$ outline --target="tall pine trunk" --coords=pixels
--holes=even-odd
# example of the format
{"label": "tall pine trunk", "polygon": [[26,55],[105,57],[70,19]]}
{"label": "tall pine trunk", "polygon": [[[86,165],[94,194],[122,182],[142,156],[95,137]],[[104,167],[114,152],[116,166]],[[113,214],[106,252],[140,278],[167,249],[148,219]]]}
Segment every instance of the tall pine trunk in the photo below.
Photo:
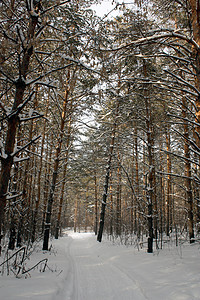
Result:
{"label": "tall pine trunk", "polygon": [[172,208],[172,188],[171,171],[172,173],[171,164],[171,153],[170,155],[171,150],[171,146],[170,135],[169,127],[167,124],[166,133],[166,138],[167,156],[167,174],[168,172],[167,179],[167,190],[166,203],[167,207],[166,220],[166,235],[169,236],[172,229],[172,212],[171,214]]}
{"label": "tall pine trunk", "polygon": [[104,190],[101,208],[100,219],[99,228],[97,237],[97,241],[101,242],[103,233],[105,217],[105,212],[107,199],[109,184],[110,175],[113,152],[115,140],[116,131],[117,127],[117,119],[119,108],[119,100],[117,100],[117,105],[116,110],[113,127],[112,132],[111,140],[110,144],[109,155],[108,161],[106,169],[106,174],[105,179]]}
{"label": "tall pine trunk", "polygon": [[117,194],[116,212],[116,236],[120,236],[121,234],[121,202],[121,167],[120,156],[119,149],[117,149],[118,153],[117,154],[118,158],[117,175]]}
{"label": "tall pine trunk", "polygon": [[66,86],[65,95],[63,103],[63,107],[60,125],[58,140],[55,154],[53,172],[49,195],[47,204],[46,217],[44,228],[43,251],[44,250],[48,250],[49,236],[50,236],[51,220],[53,203],[56,184],[58,173],[61,150],[63,142],[64,130],[66,121],[67,113],[69,109],[68,105],[69,99],[70,87],[70,81],[71,77],[70,70],[69,68],[67,74]]}
{"label": "tall pine trunk", "polygon": [[190,243],[194,243],[194,229],[193,210],[193,202],[192,183],[192,177],[191,170],[192,168],[190,160],[190,156],[189,139],[189,128],[187,120],[187,111],[186,113],[187,107],[187,102],[185,98],[186,97],[182,97],[182,111],[184,132],[184,146],[185,166],[185,174],[186,178],[185,181],[187,198],[188,210],[188,223],[189,235]]}
{"label": "tall pine trunk", "polygon": [[[64,199],[64,195],[66,182],[66,177],[68,161],[69,149],[70,145],[71,127],[71,116],[70,114],[70,119],[68,123],[68,130],[66,146],[67,151],[66,152],[65,157],[65,161],[63,173],[63,179],[61,189],[59,204],[58,213],[57,217],[56,226],[55,239],[58,239],[60,227],[61,218],[63,203]],[[72,110],[72,107],[71,108]]]}
{"label": "tall pine trunk", "polygon": [[1,232],[4,219],[4,215],[6,203],[6,198],[9,180],[10,180],[11,169],[13,164],[13,151],[14,151],[16,135],[19,122],[19,111],[20,113],[19,105],[23,103],[24,97],[24,93],[26,89],[26,85],[25,81],[29,68],[30,60],[33,53],[33,48],[34,42],[33,42],[35,34],[35,29],[38,22],[38,16],[35,12],[35,14],[30,14],[30,18],[29,27],[27,33],[27,45],[24,50],[22,61],[19,67],[19,72],[20,76],[15,82],[15,88],[16,86],[15,93],[14,102],[12,108],[10,116],[8,120],[7,130],[5,144],[5,150],[4,148],[5,155],[1,161],[0,186],[0,232]]}
{"label": "tall pine trunk", "polygon": [[49,99],[49,94],[46,102],[45,119],[42,131],[43,132],[42,136],[41,145],[40,157],[39,164],[39,168],[37,178],[37,193],[35,207],[33,213],[33,221],[32,230],[31,241],[34,242],[35,240],[36,229],[38,212],[39,211],[39,207],[41,200],[41,179],[43,164],[43,157],[44,147],[46,132],[46,127],[48,111]]}
{"label": "tall pine trunk", "polygon": [[109,185],[109,181],[110,175],[112,158],[114,145],[116,128],[116,122],[114,125],[111,141],[110,147],[109,158],[108,163],[106,169],[106,175],[105,180],[103,197],[102,201],[100,217],[99,230],[98,229],[97,241],[101,242],[102,241],[103,229],[104,229],[105,213],[107,198]]}
{"label": "tall pine trunk", "polygon": [[95,197],[94,210],[94,229],[95,235],[97,235],[98,225],[98,203],[97,188],[97,180],[96,169],[94,172],[94,193]]}
{"label": "tall pine trunk", "polygon": [[[146,114],[146,122],[147,140],[148,162],[149,167],[148,178],[148,182],[146,194],[147,199],[148,213],[147,217],[148,223],[148,247],[147,252],[152,254],[153,250],[153,199],[154,195],[152,194],[156,191],[154,191],[154,176],[155,172],[154,168],[155,168],[154,164],[153,155],[153,131],[151,113],[150,103],[149,99],[148,90],[148,84],[147,82],[145,87],[144,85],[144,98]],[[145,79],[147,76],[147,70],[146,63],[145,60],[143,63],[144,73]]]}

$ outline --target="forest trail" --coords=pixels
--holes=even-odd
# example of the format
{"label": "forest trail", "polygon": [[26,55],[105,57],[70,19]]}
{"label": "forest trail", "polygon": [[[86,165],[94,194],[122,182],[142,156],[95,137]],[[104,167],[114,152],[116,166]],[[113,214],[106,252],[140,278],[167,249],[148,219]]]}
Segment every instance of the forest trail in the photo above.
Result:
{"label": "forest trail", "polygon": [[118,266],[117,262],[119,258],[114,252],[109,254],[103,252],[103,249],[99,243],[95,239],[94,235],[88,234],[83,235],[76,235],[65,240],[66,244],[66,254],[70,264],[71,276],[66,277],[66,284],[62,286],[64,290],[60,290],[57,295],[58,299],[83,300],[105,300],[110,299],[117,300],[128,299],[144,300],[149,299],[140,285],[135,278],[131,276],[124,270]]}
{"label": "forest trail", "polygon": [[192,300],[200,299],[200,292],[199,279],[200,281],[199,268],[200,264],[198,259],[200,250],[198,246],[192,247],[188,246],[184,247],[169,248],[153,254],[146,253],[146,249],[139,251],[133,246],[128,247],[114,244],[104,238],[102,243],[97,242],[93,233],[78,233],[68,232],[68,236],[64,236],[59,242],[61,247],[65,246],[65,250],[66,264],[68,264],[68,269],[61,285],[56,294],[51,300],[136,300],[158,300],[162,299],[175,300]]}

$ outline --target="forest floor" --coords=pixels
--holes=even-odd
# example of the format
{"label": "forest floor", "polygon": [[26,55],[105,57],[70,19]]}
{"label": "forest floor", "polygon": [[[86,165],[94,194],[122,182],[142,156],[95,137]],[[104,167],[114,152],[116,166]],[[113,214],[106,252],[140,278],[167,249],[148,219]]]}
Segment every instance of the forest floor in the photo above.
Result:
{"label": "forest floor", "polygon": [[[41,251],[38,245],[30,257],[26,264],[26,269],[43,259],[48,257],[48,263],[45,272],[41,272],[44,265],[40,264],[33,270],[16,278],[12,272],[7,277],[5,265],[4,267],[4,274],[0,276],[0,299],[5,300],[22,300],[26,299],[37,300],[110,300],[141,300],[145,299],[154,300],[166,299],[175,300],[185,300],[200,299],[200,244],[194,244],[190,245],[185,243],[177,247],[166,244],[163,250],[157,250],[152,254],[148,254],[145,248],[139,250],[134,246],[127,246],[114,243],[104,238],[102,242],[98,243],[93,233],[74,233],[71,231],[66,231],[63,236],[57,240],[52,240],[51,252]],[[4,259],[1,257],[0,262]]]}

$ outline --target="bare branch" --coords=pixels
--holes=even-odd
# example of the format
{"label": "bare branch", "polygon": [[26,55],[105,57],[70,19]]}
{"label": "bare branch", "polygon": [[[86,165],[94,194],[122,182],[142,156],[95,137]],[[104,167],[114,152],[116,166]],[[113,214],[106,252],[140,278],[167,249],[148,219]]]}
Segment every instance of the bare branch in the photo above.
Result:
{"label": "bare branch", "polygon": [[65,1],[60,3],[58,3],[48,8],[40,13],[40,15],[42,15],[51,10],[55,8],[63,5],[70,2],[70,0]]}

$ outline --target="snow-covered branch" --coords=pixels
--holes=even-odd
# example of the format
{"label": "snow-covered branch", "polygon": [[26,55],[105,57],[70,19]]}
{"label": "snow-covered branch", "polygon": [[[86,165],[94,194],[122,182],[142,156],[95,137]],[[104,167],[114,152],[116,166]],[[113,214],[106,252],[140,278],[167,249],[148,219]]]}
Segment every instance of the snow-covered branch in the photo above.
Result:
{"label": "snow-covered branch", "polygon": [[198,91],[194,85],[190,84],[190,83],[179,76],[178,76],[175,74],[167,70],[165,70],[163,71],[169,74],[173,77],[177,79],[179,81],[183,83],[192,89],[199,95],[200,95],[200,92]]}
{"label": "snow-covered branch", "polygon": [[184,175],[177,174],[164,172],[160,171],[156,171],[156,173],[167,176],[172,176],[180,178],[189,179],[191,179],[192,181],[193,177],[189,177]]}
{"label": "snow-covered branch", "polygon": [[34,96],[35,91],[32,91],[31,93],[25,101],[16,108],[18,109],[15,109],[15,110],[8,113],[2,120],[4,120],[4,119],[13,117],[14,115],[18,115],[26,105],[32,98],[33,94]]}
{"label": "snow-covered branch", "polygon": [[35,83],[36,85],[39,81],[39,80],[57,71],[65,69],[71,66],[72,65],[74,64],[72,63],[66,65],[65,66],[52,69],[51,70],[47,72],[32,80],[26,82],[26,85],[29,86],[30,86],[30,85]]}
{"label": "snow-covered branch", "polygon": [[40,134],[39,136],[35,137],[28,143],[24,146],[19,148],[17,147],[13,153],[10,155],[13,157],[20,153],[22,151],[35,142],[42,136]]}
{"label": "snow-covered branch", "polygon": [[65,5],[65,4],[70,2],[70,0],[66,0],[68,1],[64,1],[59,3],[59,2],[54,5],[50,7],[45,10],[44,10],[39,14],[42,15],[51,10],[56,8],[57,7]]}
{"label": "snow-covered branch", "polygon": [[172,32],[164,34],[157,35],[157,34],[152,36],[141,38],[126,44],[120,46],[116,48],[110,49],[100,49],[103,51],[117,51],[128,48],[132,46],[137,46],[151,42],[164,39],[167,38],[177,38],[181,40],[186,41],[193,46],[194,46],[195,49],[198,50],[200,49],[199,45],[195,42],[195,40],[190,37],[175,32]]}

